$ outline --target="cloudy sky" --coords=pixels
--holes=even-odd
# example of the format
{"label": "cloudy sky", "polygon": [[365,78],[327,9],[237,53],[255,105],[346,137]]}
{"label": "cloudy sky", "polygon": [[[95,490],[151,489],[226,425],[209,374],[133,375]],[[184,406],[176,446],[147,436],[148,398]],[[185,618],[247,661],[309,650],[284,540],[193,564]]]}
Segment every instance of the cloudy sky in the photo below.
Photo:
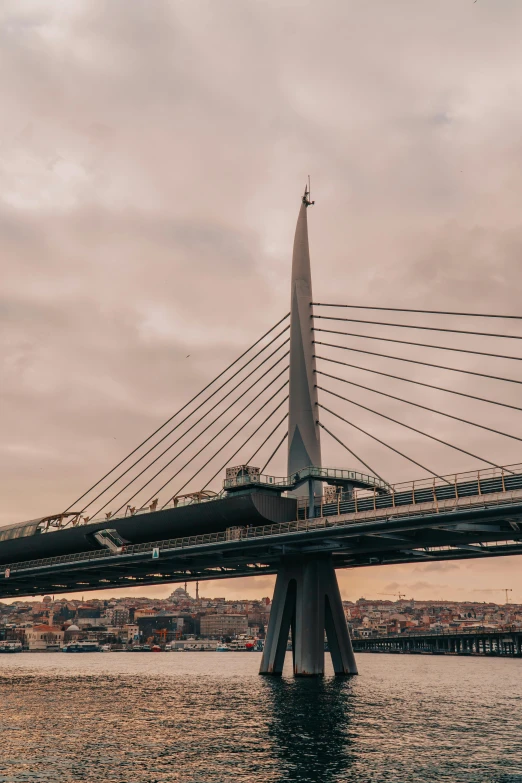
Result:
{"label": "cloudy sky", "polygon": [[[305,177],[310,173],[316,205],[308,216],[316,301],[519,314],[521,297],[522,109],[522,4],[517,0],[274,1],[258,3],[237,0],[141,3],[118,0],[4,0],[0,9],[0,227],[1,495],[0,526],[57,511],[71,502],[288,311],[291,245]],[[418,598],[500,599],[491,589],[512,586],[514,599],[522,600],[521,561],[514,558],[462,564],[428,564],[341,572],[342,595],[349,598],[401,591]],[[329,388],[503,465],[522,461],[521,443],[332,381],[323,382]],[[522,436],[522,413],[345,368],[335,374]],[[463,471],[487,465],[340,401],[323,396],[323,402],[437,472]],[[320,354],[520,406],[519,386],[324,347]],[[519,362],[392,345],[360,338],[337,337],[330,342],[520,379]],[[427,474],[324,412],[324,422],[390,481],[403,481]],[[519,340],[456,336],[357,324],[325,327],[522,356]],[[403,315],[402,322],[522,334],[516,323]],[[272,580],[242,580],[205,586],[207,593],[254,595],[270,592]],[[353,459],[325,434],[322,459],[326,465],[353,465]],[[271,464],[274,474],[286,472],[283,453]]]}

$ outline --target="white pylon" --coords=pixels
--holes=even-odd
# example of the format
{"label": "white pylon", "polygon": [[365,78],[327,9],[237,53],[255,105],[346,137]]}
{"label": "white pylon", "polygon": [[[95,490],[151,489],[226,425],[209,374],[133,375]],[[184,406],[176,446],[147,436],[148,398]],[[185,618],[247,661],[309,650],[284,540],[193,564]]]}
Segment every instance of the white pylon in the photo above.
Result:
{"label": "white pylon", "polygon": [[[321,452],[319,428],[316,423],[318,414],[313,337],[312,298],[312,290],[307,221],[307,208],[313,203],[309,199],[310,192],[308,186],[303,196],[296,227],[293,250],[291,285],[290,362],[289,385],[288,476],[307,466],[321,467]],[[305,485],[301,491],[304,495],[308,490]]]}

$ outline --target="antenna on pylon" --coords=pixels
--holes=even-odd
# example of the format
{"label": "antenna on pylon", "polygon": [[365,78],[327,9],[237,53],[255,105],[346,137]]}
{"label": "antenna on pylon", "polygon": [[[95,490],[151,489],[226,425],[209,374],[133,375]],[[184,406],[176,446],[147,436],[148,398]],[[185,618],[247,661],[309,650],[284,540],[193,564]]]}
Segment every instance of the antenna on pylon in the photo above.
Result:
{"label": "antenna on pylon", "polygon": [[307,207],[315,204],[315,201],[311,201],[310,198],[311,193],[310,186],[310,175],[308,175],[308,180],[303,197],[303,202],[305,205]]}

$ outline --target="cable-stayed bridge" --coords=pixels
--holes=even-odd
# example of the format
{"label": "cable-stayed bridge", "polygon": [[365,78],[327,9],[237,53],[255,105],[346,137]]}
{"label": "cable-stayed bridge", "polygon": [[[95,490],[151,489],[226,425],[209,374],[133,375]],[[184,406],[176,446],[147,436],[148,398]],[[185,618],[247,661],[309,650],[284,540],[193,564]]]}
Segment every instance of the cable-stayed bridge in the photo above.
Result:
{"label": "cable-stayed bridge", "polygon": [[[302,200],[294,241],[290,311],[211,382],[72,503],[59,512],[0,529],[0,598],[261,574],[278,574],[261,673],[280,674],[289,631],[292,635],[295,674],[322,674],[325,629],[337,674],[357,672],[334,569],[398,563],[477,558],[522,553],[522,465],[505,465],[471,446],[412,423],[394,410],[416,410],[494,438],[522,441],[512,426],[512,411],[522,411],[513,401],[432,383],[417,368],[433,369],[473,380],[473,392],[492,381],[514,389],[522,380],[486,371],[496,358],[505,363],[521,361],[514,348],[478,350],[499,343],[516,347],[522,335],[508,330],[473,330],[471,326],[496,321],[510,325],[522,317],[313,302],[306,212],[311,203],[308,188]],[[403,445],[388,442],[378,424],[384,420],[404,430],[412,444],[414,437],[461,455],[474,470],[447,475],[430,467],[430,448],[409,455]],[[351,431],[365,438],[415,466],[416,481],[398,483],[352,442]],[[487,413],[475,418],[458,408],[440,409],[429,404],[431,392],[443,393],[448,401],[480,403]],[[373,320],[373,311],[430,315],[436,325]],[[349,467],[325,467],[320,432],[329,444],[349,455]],[[393,329],[449,334],[451,345],[400,338]],[[375,341],[416,349],[410,356],[398,356],[373,349]],[[423,401],[392,393],[398,384],[426,391]],[[381,358],[417,370],[415,377],[385,370]],[[286,448],[287,475],[273,476],[270,467]],[[456,366],[429,361],[434,350],[459,359]],[[358,410],[372,415],[373,431],[361,426]],[[372,334],[348,331],[346,324],[368,325]],[[373,341],[364,345],[342,342],[346,337]],[[498,412],[509,413],[509,426],[499,424]],[[480,360],[480,370],[464,361],[470,357]],[[385,389],[370,385],[375,378],[384,379]],[[381,401],[393,400],[393,408],[378,409]],[[365,318],[349,317],[353,310],[365,312]],[[470,328],[459,328],[463,317]]]}

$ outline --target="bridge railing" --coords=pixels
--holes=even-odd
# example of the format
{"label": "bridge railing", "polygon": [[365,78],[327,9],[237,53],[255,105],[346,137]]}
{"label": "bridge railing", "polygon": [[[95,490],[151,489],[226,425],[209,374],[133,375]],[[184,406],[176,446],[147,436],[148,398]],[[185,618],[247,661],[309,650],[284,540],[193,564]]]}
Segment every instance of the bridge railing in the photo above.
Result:
{"label": "bridge railing", "polygon": [[[5,565],[1,567],[13,575],[20,571],[78,563],[88,563],[92,561],[151,553],[154,549],[171,551],[215,544],[232,544],[291,534],[343,527],[368,522],[383,522],[398,518],[405,519],[437,514],[442,515],[451,511],[522,504],[522,489],[509,492],[453,499],[442,502],[432,502],[398,507],[374,508],[370,510],[332,516],[304,519],[255,527],[235,527],[233,536],[227,531],[175,538],[122,547],[119,554],[105,550],[101,550],[32,560]],[[442,547],[431,547],[435,550]]]}
{"label": "bridge railing", "polygon": [[348,482],[352,481],[377,487],[381,490],[391,490],[390,485],[377,477],[371,475],[345,469],[335,468],[314,467],[310,466],[302,469],[287,477],[276,477],[263,474],[257,475],[240,475],[230,478],[226,478],[223,483],[224,490],[239,487],[255,485],[274,487],[283,490],[292,489],[299,483],[311,478],[317,479]]}
{"label": "bridge railing", "polygon": [[482,484],[495,479],[500,479],[501,485],[511,475],[522,473],[522,463],[519,463],[510,465],[482,469],[453,474],[448,474],[443,476],[396,483],[392,486],[393,492],[398,493],[407,492],[415,490],[436,488],[451,485],[458,488],[458,484],[477,483],[480,495]]}
{"label": "bridge railing", "polygon": [[522,633],[522,627],[512,626],[508,629],[488,628],[481,626],[477,628],[469,628],[452,631],[439,631],[435,630],[429,631],[410,631],[402,633],[396,633],[384,635],[363,637],[353,635],[351,639],[355,642],[381,642],[389,640],[399,640],[411,638],[438,638],[462,636],[506,634],[515,633]]}
{"label": "bridge railing", "polygon": [[[376,489],[354,489],[350,496],[340,492],[315,497],[314,512],[311,516],[327,514],[336,513],[335,506],[337,504],[337,514],[346,513],[352,510],[357,511],[376,509],[391,506],[404,506],[409,503],[414,505],[431,500],[443,509],[448,500],[452,502],[459,499],[492,494],[500,492],[505,493],[522,487],[522,463],[510,466],[473,471],[444,477],[395,484],[384,494],[379,494]],[[298,498],[298,518],[306,518],[310,516],[309,498]]]}
{"label": "bridge railing", "polygon": [[[431,492],[435,500],[448,489],[458,494],[462,485],[475,486],[479,495],[488,488],[488,482],[496,481],[503,492],[509,489],[509,478],[519,474],[522,487],[522,463],[500,467],[496,467],[426,479],[390,484],[370,475],[344,469],[307,467],[290,477],[275,477],[262,474],[258,477],[242,476],[225,480],[223,490],[215,496],[197,498],[193,495],[171,499],[168,505],[178,506],[212,502],[221,499],[227,488],[247,486],[268,486],[278,488],[283,492],[294,487],[298,476],[315,478],[335,481],[340,480],[366,483],[375,489],[353,489],[353,495],[356,500],[362,500],[373,497],[390,498],[392,506],[396,496],[410,493],[414,503],[418,494]],[[75,524],[82,524],[120,519],[129,515],[127,511],[111,517],[109,513],[86,520],[78,519]],[[132,516],[153,513],[157,513],[162,510],[161,504],[134,509]],[[316,498],[316,504],[321,506],[334,502],[330,496],[324,495],[320,498]],[[55,528],[48,528],[51,533]]]}

